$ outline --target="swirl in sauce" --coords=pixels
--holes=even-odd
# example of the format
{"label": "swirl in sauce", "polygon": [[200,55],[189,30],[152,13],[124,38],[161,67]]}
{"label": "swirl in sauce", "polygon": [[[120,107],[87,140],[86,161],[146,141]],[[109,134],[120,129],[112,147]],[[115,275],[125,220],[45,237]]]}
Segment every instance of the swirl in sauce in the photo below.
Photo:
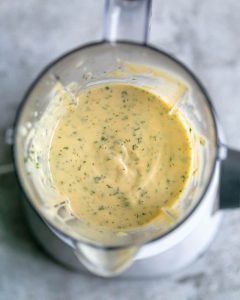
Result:
{"label": "swirl in sauce", "polygon": [[66,111],[56,127],[52,140],[49,156],[49,163],[54,184],[60,194],[68,198],[73,214],[88,223],[113,229],[126,229],[139,227],[149,223],[160,217],[164,207],[168,207],[176,203],[185,187],[190,172],[191,162],[191,144],[187,130],[177,114],[168,114],[171,108],[156,95],[136,86],[124,84],[110,84],[93,87],[79,95],[77,106],[65,100]]}

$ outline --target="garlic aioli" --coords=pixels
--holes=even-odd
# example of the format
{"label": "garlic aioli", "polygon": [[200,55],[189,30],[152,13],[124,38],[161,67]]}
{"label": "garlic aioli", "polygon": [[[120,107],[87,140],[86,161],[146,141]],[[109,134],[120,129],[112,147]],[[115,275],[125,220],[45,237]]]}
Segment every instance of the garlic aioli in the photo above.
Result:
{"label": "garlic aioli", "polygon": [[110,229],[127,229],[140,227],[159,219],[164,213],[164,208],[173,206],[179,199],[187,183],[191,167],[191,144],[188,131],[177,113],[169,114],[171,108],[158,96],[143,88],[126,84],[113,83],[106,85],[99,85],[91,88],[79,94],[77,105],[64,99],[65,112],[59,121],[53,135],[49,155],[49,164],[53,183],[58,193],[62,196],[69,199],[70,206],[73,214],[87,223]]}

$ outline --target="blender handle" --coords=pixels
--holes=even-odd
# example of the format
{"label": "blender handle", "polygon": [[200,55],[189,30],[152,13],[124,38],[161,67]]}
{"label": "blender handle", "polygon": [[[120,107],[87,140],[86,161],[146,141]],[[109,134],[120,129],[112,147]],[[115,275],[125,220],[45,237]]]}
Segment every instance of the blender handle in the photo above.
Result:
{"label": "blender handle", "polygon": [[234,149],[228,148],[227,151],[227,155],[226,159],[222,161],[221,166],[220,192],[220,197],[219,208],[222,209],[227,209],[236,208],[240,207],[240,151]]}
{"label": "blender handle", "polygon": [[145,44],[147,42],[149,27],[149,22],[151,11],[151,0],[106,0],[105,6],[104,29],[104,40],[109,42],[122,41],[120,40],[128,41],[132,41]]}
{"label": "blender handle", "polygon": [[[3,176],[9,173],[13,173],[14,171],[14,166],[12,160],[12,158],[9,162],[5,162],[1,164],[0,165],[0,176]],[[9,129],[8,127],[6,131],[5,132],[5,136],[4,141],[6,146],[10,146],[10,148],[13,144],[13,129],[11,126]]]}

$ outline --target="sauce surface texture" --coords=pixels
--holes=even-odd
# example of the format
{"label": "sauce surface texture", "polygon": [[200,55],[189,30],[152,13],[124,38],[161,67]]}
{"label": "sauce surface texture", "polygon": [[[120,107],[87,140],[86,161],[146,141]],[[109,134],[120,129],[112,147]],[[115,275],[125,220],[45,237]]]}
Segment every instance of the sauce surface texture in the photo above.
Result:
{"label": "sauce surface texture", "polygon": [[187,129],[182,122],[177,114],[168,114],[171,108],[156,95],[140,87],[124,84],[111,84],[92,87],[79,95],[77,105],[64,98],[65,113],[58,123],[53,136],[49,156],[49,164],[53,182],[59,194],[68,199],[73,213],[82,220],[88,223],[113,229],[127,229],[139,227],[160,218],[166,207],[170,207],[177,202],[185,187],[191,169],[191,145]]}

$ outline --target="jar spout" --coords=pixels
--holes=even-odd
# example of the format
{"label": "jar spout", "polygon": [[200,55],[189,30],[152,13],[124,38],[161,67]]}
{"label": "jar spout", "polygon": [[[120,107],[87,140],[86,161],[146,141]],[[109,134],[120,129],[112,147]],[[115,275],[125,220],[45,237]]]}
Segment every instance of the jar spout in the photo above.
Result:
{"label": "jar spout", "polygon": [[120,248],[102,248],[81,243],[77,243],[75,253],[80,262],[91,272],[96,275],[104,277],[113,277],[118,275],[128,268],[132,264],[137,253],[139,249],[137,246],[133,246]]}

